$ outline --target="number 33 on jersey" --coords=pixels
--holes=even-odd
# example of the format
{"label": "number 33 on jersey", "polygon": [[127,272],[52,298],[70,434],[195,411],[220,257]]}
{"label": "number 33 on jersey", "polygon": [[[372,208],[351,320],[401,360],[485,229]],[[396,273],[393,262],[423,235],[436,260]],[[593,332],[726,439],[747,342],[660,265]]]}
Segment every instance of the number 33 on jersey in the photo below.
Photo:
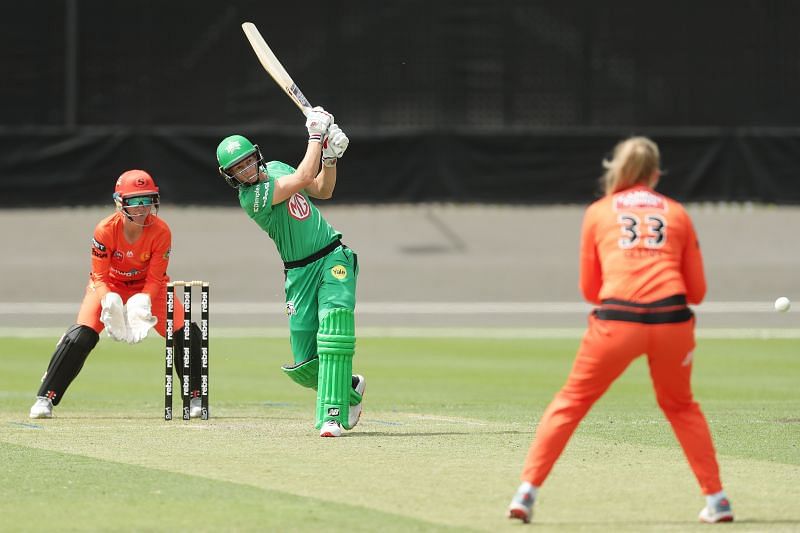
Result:
{"label": "number 33 on jersey", "polygon": [[587,209],[583,224],[581,244],[581,285],[588,300],[594,302],[609,298],[619,298],[631,301],[648,302],[676,294],[689,294],[695,290],[706,291],[699,245],[691,219],[679,202],[658,193],[646,186],[636,186],[598,200]]}

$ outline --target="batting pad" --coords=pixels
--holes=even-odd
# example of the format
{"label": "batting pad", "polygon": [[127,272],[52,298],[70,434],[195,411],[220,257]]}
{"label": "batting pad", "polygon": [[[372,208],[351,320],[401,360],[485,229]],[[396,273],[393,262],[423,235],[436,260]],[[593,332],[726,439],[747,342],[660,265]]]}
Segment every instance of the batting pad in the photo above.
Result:
{"label": "batting pad", "polygon": [[292,365],[284,365],[280,368],[288,377],[303,387],[310,388],[316,390],[318,382],[318,377],[320,362],[318,356],[312,356],[299,363]]}
{"label": "batting pad", "polygon": [[319,357],[319,372],[317,402],[317,414],[316,427],[320,428],[325,421],[336,420],[345,428],[349,429],[348,421],[352,384],[352,361],[355,345],[355,331],[353,310],[338,308],[330,311],[320,322],[317,338]]}

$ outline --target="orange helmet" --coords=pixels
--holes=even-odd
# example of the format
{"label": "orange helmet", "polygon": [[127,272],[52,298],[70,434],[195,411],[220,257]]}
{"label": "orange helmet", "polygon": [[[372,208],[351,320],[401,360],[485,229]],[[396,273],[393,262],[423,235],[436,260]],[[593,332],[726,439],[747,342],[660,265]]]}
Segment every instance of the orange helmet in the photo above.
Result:
{"label": "orange helmet", "polygon": [[[120,175],[116,182],[113,198],[117,209],[121,210],[128,218],[132,220],[131,214],[127,212],[129,207],[145,205],[151,206],[150,211],[151,215],[156,216],[158,211],[160,195],[159,190],[150,174],[142,170],[134,169],[136,170],[129,170]],[[148,223],[142,224],[146,226],[152,224],[152,220],[148,217]]]}
{"label": "orange helmet", "polygon": [[119,176],[116,182],[114,197],[121,199],[137,196],[159,195],[159,190],[150,174],[142,170],[128,170]]}

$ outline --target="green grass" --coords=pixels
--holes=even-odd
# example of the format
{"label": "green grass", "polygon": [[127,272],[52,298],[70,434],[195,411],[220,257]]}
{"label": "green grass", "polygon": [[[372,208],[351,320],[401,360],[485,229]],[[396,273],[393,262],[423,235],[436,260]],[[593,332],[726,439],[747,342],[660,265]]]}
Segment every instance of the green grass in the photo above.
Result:
{"label": "green grass", "polygon": [[[278,369],[289,351],[286,339],[212,339],[210,422],[162,421],[163,346],[156,338],[131,347],[102,340],[51,420],[33,421],[26,416],[56,339],[0,339],[0,457],[5,482],[0,490],[0,530],[121,531],[495,531],[522,527],[503,518],[539,415],[567,376],[578,340],[359,339],[356,369],[368,377],[364,416],[358,428],[339,439],[320,439],[313,425],[313,395],[289,382]],[[704,501],[669,426],[655,404],[644,359],[637,360],[585,418],[540,494],[535,517],[536,531],[705,531],[694,519]],[[737,521],[729,529],[740,531],[791,531],[800,529],[800,351],[795,340],[700,340],[695,358],[694,389],[712,427],[726,488],[734,504]]]}

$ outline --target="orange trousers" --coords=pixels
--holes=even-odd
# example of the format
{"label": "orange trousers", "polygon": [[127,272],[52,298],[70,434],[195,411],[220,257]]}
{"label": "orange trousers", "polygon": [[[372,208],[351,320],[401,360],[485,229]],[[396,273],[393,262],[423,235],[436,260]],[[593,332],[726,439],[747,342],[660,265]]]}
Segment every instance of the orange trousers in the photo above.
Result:
{"label": "orange trousers", "polygon": [[693,398],[690,382],[694,342],[694,321],[652,325],[621,321],[601,320],[592,315],[567,382],[556,395],[543,414],[526,458],[521,478],[537,487],[542,485],[579,423],[593,405],[634,359],[643,354],[647,354],[650,373],[658,403],[672,427],[704,494],[713,494],[722,490],[717,460],[708,424],[698,404]]}
{"label": "orange trousers", "polygon": [[[105,327],[100,320],[101,303],[90,281],[86,288],[85,295],[78,314],[77,323],[94,329],[99,335]],[[158,296],[154,299],[151,298],[151,312],[158,320],[154,328],[161,336],[165,337],[166,327],[166,284],[161,286]],[[119,293],[124,304],[133,295],[142,291],[143,284],[128,286],[124,284],[107,284],[110,291]],[[179,291],[176,295],[174,310],[174,331],[183,327],[184,311]]]}

